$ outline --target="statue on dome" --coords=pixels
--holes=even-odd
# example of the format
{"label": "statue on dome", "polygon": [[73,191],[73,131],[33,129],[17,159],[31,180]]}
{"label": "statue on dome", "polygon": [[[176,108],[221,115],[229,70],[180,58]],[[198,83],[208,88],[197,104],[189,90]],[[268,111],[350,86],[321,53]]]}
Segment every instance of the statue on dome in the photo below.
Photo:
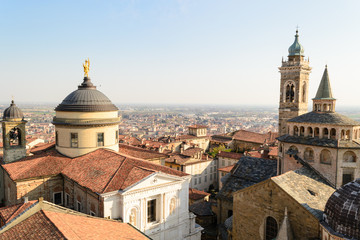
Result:
{"label": "statue on dome", "polygon": [[87,77],[88,77],[88,75],[90,64],[89,58],[88,58],[83,65],[84,71],[84,76]]}

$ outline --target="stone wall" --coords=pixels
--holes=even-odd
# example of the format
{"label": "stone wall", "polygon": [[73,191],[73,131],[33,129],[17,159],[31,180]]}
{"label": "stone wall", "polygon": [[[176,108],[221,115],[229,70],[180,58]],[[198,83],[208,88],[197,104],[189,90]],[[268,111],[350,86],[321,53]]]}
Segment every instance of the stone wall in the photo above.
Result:
{"label": "stone wall", "polygon": [[266,218],[269,216],[273,217],[277,222],[279,229],[284,218],[285,208],[286,206],[288,211],[288,216],[293,234],[294,239],[307,239],[318,238],[320,229],[319,221],[307,210],[274,183],[270,179],[264,182],[234,193],[234,208],[233,231],[233,239],[264,239]]}

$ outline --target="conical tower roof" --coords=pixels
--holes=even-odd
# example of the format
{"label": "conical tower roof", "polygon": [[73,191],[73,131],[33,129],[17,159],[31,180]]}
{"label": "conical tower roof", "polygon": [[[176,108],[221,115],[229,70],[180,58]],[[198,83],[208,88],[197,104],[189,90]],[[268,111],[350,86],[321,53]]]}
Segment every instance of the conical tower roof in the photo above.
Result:
{"label": "conical tower roof", "polygon": [[331,87],[328,72],[327,66],[326,64],[325,68],[320,84],[318,90],[314,99],[336,99],[334,98],[333,97]]}

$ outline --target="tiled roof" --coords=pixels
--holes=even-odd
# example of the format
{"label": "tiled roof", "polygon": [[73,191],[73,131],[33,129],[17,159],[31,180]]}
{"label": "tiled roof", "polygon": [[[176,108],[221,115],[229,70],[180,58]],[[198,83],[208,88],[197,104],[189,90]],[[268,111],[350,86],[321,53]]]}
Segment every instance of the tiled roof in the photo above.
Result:
{"label": "tiled roof", "polygon": [[239,160],[239,159],[243,156],[245,155],[241,153],[229,152],[220,151],[217,156],[220,157],[228,158],[233,159]]}
{"label": "tiled roof", "polygon": [[270,132],[265,134],[247,131],[245,130],[238,130],[240,131],[236,131],[233,135],[233,138],[234,140],[250,142],[262,144],[265,143],[271,143],[275,141],[278,134]]}
{"label": "tiled roof", "polygon": [[35,177],[44,176],[49,176],[59,174],[64,168],[67,165],[71,162],[71,159],[62,155],[58,153],[53,149],[45,153],[24,158],[23,160],[2,165],[2,166],[9,175],[12,180],[26,179]]}
{"label": "tiled roof", "polygon": [[226,178],[226,180],[223,185],[223,187],[218,194],[216,198],[225,199],[231,201],[233,197],[234,192],[253,185],[257,183],[261,182],[271,177],[276,176],[277,170],[277,162],[273,160],[243,156],[237,163],[232,170],[230,176]]}
{"label": "tiled roof", "polygon": [[198,129],[203,128],[207,128],[207,126],[205,125],[195,124],[187,127],[190,128],[194,128]]}
{"label": "tiled roof", "polygon": [[271,180],[277,184],[281,188],[297,201],[297,202],[303,206],[316,217],[320,220],[322,219],[323,212],[327,201],[335,189],[329,186],[315,173],[306,167],[303,167],[294,171],[290,171],[281,175],[271,178]]}
{"label": "tiled roof", "polygon": [[35,145],[31,150],[30,152],[34,154],[37,154],[48,150],[54,147],[55,146],[55,142],[49,142],[51,143],[41,144]]}
{"label": "tiled roof", "polygon": [[269,147],[269,151],[268,155],[271,156],[278,156],[278,147]]}
{"label": "tiled roof", "polygon": [[197,139],[198,137],[191,135],[179,135],[181,136],[177,136],[176,139],[177,140],[182,140],[193,139]]}
{"label": "tiled roof", "polygon": [[183,153],[181,153],[182,155],[189,156],[191,157],[200,152],[201,152],[205,151],[201,148],[193,147],[194,148],[189,148],[183,151]]}
{"label": "tiled roof", "polygon": [[236,164],[232,164],[234,165],[231,165],[224,167],[218,169],[218,171],[225,172],[230,173],[228,172],[232,172],[231,171]]}
{"label": "tiled roof", "polygon": [[211,194],[203,191],[202,191],[191,188],[189,188],[189,199],[193,200],[197,200],[205,198],[205,197],[210,195]]}
{"label": "tiled roof", "polygon": [[177,153],[178,154],[173,154],[168,158],[164,160],[169,163],[173,163],[181,165],[184,165],[187,161],[191,160],[191,157],[182,155]]}
{"label": "tiled roof", "polygon": [[52,240],[63,239],[67,239],[56,227],[47,217],[43,211],[39,211],[33,215],[3,233],[0,234],[0,238],[4,240],[26,240],[43,239]]}
{"label": "tiled roof", "polygon": [[58,174],[62,174],[83,186],[97,193],[101,193],[124,189],[128,187],[155,172],[160,172],[180,177],[188,175],[188,174],[163,166],[146,161],[129,158],[123,156],[113,151],[105,149],[98,149],[90,153],[73,159],[61,155],[52,150],[46,153],[50,155],[44,155],[28,157],[23,160],[2,165],[12,180],[17,180]]}
{"label": "tiled roof", "polygon": [[223,135],[212,135],[211,137],[211,141],[216,142],[226,143],[227,144],[231,142],[232,141],[232,137],[227,136]]}
{"label": "tiled roof", "polygon": [[141,148],[128,145],[124,144],[119,144],[119,153],[124,156],[136,158],[148,160],[153,159],[159,159],[157,158],[163,159],[167,157],[167,155],[149,150]]}
{"label": "tiled roof", "polygon": [[38,201],[34,200],[26,203],[22,203],[5,207],[0,208],[0,216],[4,222],[5,223],[7,223],[26,209],[28,208],[36,202]]}
{"label": "tiled roof", "polygon": [[122,190],[141,180],[145,177],[156,172],[160,172],[181,177],[188,175],[188,174],[163,166],[146,161],[127,158],[115,152],[104,149],[98,149],[98,150],[74,159],[62,172],[62,174],[78,183],[82,186],[88,188],[97,193],[103,193],[118,190]]}
{"label": "tiled roof", "polygon": [[75,240],[82,239],[129,239],[140,240],[149,239],[149,238],[128,224],[117,221],[100,218],[55,211],[44,210],[40,210],[26,219],[10,228],[0,235],[1,239],[27,240],[40,239],[70,239],[68,240],[75,239]]}
{"label": "tiled roof", "polygon": [[119,142],[120,142],[132,145],[133,146],[137,146],[141,144],[141,141],[135,137],[134,137],[127,135],[119,135]]}
{"label": "tiled roof", "polygon": [[189,210],[198,216],[212,216],[215,214],[212,211],[211,207],[212,203],[211,202],[203,201],[205,202],[201,202],[195,203],[189,206]]}
{"label": "tiled roof", "polygon": [[331,125],[352,126],[359,126],[360,124],[360,123],[345,116],[335,112],[319,112],[311,111],[313,112],[306,113],[297,117],[288,120],[288,122],[305,123],[329,124]]}

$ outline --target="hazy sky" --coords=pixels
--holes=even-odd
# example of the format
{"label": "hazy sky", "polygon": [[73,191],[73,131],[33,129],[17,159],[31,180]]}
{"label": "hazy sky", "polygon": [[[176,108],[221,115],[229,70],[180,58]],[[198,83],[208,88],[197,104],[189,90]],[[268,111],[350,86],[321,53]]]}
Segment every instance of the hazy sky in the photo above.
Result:
{"label": "hazy sky", "polygon": [[313,1],[239,1],[185,0],[103,1],[73,1],[4,1],[0,0],[0,102],[9,102],[14,94],[16,102],[46,102],[59,103],[82,82],[83,74],[82,64],[86,57],[90,58],[90,76],[94,84],[115,103],[237,104],[278,105],[281,57],[287,57],[288,47],[293,43],[296,26],[299,25],[300,41],[313,69],[310,78],[310,98],[315,95],[326,63],[328,65],[333,94],[338,100],[338,106],[360,105],[360,58],[360,1]]}

